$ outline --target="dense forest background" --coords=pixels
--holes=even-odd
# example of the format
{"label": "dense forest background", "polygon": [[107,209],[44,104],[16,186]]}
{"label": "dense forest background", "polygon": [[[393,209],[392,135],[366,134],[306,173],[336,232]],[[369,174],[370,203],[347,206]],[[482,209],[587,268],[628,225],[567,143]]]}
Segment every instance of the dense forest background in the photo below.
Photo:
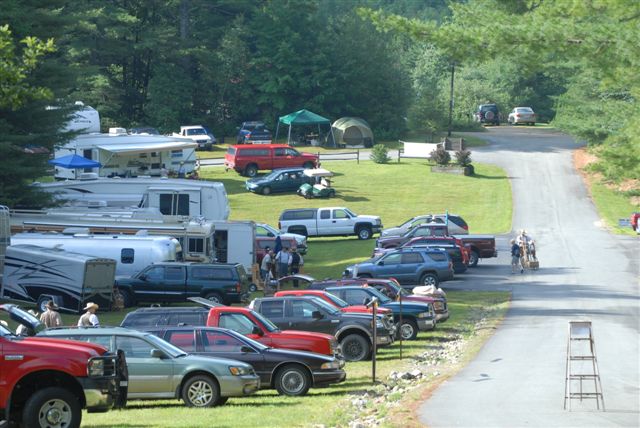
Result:
{"label": "dense forest background", "polygon": [[263,120],[273,127],[278,117],[304,107],[333,120],[343,116],[359,116],[370,122],[377,139],[395,139],[409,132],[434,132],[448,128],[450,70],[455,67],[453,115],[454,129],[469,129],[475,126],[470,118],[479,103],[497,102],[505,116],[515,105],[532,106],[540,118],[598,147],[602,161],[597,167],[609,180],[640,179],[640,153],[638,112],[640,44],[640,3],[621,0],[567,0],[560,2],[529,0],[412,1],[402,0],[3,0],[0,14],[0,142],[0,188],[7,204],[32,196],[19,190],[27,179],[42,175],[47,163],[30,147],[51,147],[72,136],[58,132],[75,99],[99,110],[104,131],[109,127],[154,126],[165,132],[177,131],[181,124],[205,124],[218,136],[232,135],[243,120]]}

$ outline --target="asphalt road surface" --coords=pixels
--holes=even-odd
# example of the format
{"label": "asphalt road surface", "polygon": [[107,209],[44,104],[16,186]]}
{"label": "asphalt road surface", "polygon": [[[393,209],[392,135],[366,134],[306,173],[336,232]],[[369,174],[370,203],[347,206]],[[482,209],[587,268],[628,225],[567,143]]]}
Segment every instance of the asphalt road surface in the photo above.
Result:
{"label": "asphalt road surface", "polygon": [[[573,168],[571,151],[577,147],[571,138],[553,131],[538,128],[501,126],[480,135],[492,142],[489,146],[472,150],[472,160],[499,165],[507,170],[512,187],[514,208],[513,233],[498,239],[499,259],[486,259],[462,281],[444,284],[447,289],[512,290],[512,304],[505,319],[474,360],[458,374],[441,385],[419,409],[420,422],[430,427],[640,427],[640,322],[639,277],[640,241],[637,237],[613,235],[600,227],[599,218],[580,177]],[[592,322],[606,411],[597,411],[595,400],[572,401],[572,411],[563,410],[568,321],[587,320]],[[511,275],[508,239],[523,227],[536,240],[540,269]]]}

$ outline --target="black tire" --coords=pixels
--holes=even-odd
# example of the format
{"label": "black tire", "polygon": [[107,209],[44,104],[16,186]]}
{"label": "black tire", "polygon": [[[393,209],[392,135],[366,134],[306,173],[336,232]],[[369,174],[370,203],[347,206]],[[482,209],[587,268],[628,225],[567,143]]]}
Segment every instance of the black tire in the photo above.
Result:
{"label": "black tire", "polygon": [[215,303],[218,303],[222,305],[226,305],[224,298],[218,293],[216,292],[212,292],[205,295],[206,299],[211,301]]}
{"label": "black tire", "polygon": [[271,194],[271,190],[270,186],[264,186],[262,190],[262,194],[266,196],[267,195]]}
{"label": "black tire", "polygon": [[359,240],[367,240],[371,238],[372,236],[372,232],[370,227],[366,226],[360,226],[356,231]]}
{"label": "black tire", "polygon": [[82,416],[81,406],[76,396],[66,389],[57,387],[49,387],[37,391],[28,398],[22,413],[22,421],[24,426],[29,427],[74,428],[80,427]]}
{"label": "black tire", "polygon": [[301,166],[306,169],[310,169],[314,168],[314,164],[313,163],[308,161],[309,162],[306,162]]}
{"label": "black tire", "polygon": [[469,257],[469,266],[474,267],[476,267],[478,263],[479,259],[479,255],[477,251],[475,250],[471,250],[471,253]]}
{"label": "black tire", "polygon": [[215,406],[221,406],[227,403],[229,397],[220,397],[215,404]]}
{"label": "black tire", "polygon": [[350,361],[362,361],[368,358],[371,352],[371,344],[369,340],[358,334],[351,334],[344,337],[341,341],[341,346],[345,360]]}
{"label": "black tire", "polygon": [[254,164],[251,164],[247,165],[244,171],[244,175],[248,176],[249,177],[254,177],[257,175],[258,171],[258,169],[256,165]]}
{"label": "black tire", "polygon": [[218,404],[221,398],[218,384],[215,380],[208,376],[202,375],[196,375],[187,380],[184,384],[181,393],[182,398],[188,407],[212,407]]}
{"label": "black tire", "polygon": [[437,274],[433,273],[426,273],[421,276],[420,280],[420,284],[423,285],[429,286],[430,285],[437,287],[439,283],[439,280]]}
{"label": "black tire", "polygon": [[123,303],[124,308],[130,307],[135,305],[135,303],[132,296],[130,292],[126,290],[119,289],[119,291],[122,297]]}
{"label": "black tire", "polygon": [[258,289],[257,285],[253,283],[251,283],[248,287],[248,291],[251,292],[256,292]]}
{"label": "black tire", "polygon": [[331,198],[335,197],[336,195],[335,190],[330,190],[328,194],[328,197]]}
{"label": "black tire", "polygon": [[398,338],[402,337],[402,340],[416,340],[418,333],[418,328],[417,324],[414,320],[410,319],[403,319],[402,324],[398,329],[398,333],[397,334]]}
{"label": "black tire", "polygon": [[41,313],[46,312],[47,308],[46,306],[48,302],[52,300],[50,296],[40,296],[37,301],[36,305],[39,312]]}
{"label": "black tire", "polygon": [[276,389],[280,395],[295,396],[305,396],[311,385],[311,381],[308,373],[303,367],[292,364],[288,364],[281,368],[277,371],[274,383]]}

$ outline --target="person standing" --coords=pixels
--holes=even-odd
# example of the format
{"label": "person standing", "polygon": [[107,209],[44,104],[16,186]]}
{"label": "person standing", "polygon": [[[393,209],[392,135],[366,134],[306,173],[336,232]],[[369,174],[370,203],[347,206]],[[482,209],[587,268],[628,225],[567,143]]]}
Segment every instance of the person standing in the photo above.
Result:
{"label": "person standing", "polygon": [[99,321],[96,312],[99,307],[96,303],[88,302],[83,310],[87,311],[79,318],[77,325],[79,327],[99,327]]}
{"label": "person standing", "polygon": [[168,178],[168,175],[169,173],[164,163],[163,163],[160,170],[160,174],[161,178]]}
{"label": "person standing", "polygon": [[40,321],[48,328],[57,327],[62,326],[62,322],[61,317],[58,311],[58,307],[52,300],[46,303],[46,311],[40,315]]}
{"label": "person standing", "polygon": [[[298,253],[296,248],[292,248],[289,260],[289,270],[291,275],[299,274],[300,270],[304,263],[302,256]],[[293,280],[293,288],[298,288],[299,284],[298,280]]]}
{"label": "person standing", "polygon": [[[511,262],[512,270],[512,274],[515,274],[519,264],[520,264],[520,258],[521,254],[520,251],[520,247],[514,238],[510,241],[511,245],[511,254],[512,258]],[[521,273],[523,273],[523,268],[521,268]]]}
{"label": "person standing", "polygon": [[289,252],[288,248],[283,247],[281,251],[276,254],[276,261],[278,264],[278,278],[284,277],[284,276],[288,275],[289,265],[290,260],[291,256]]}
{"label": "person standing", "polygon": [[181,160],[180,165],[177,173],[177,177],[180,178],[186,178],[184,162],[182,161]]}
{"label": "person standing", "polygon": [[273,261],[272,256],[273,258],[273,251],[268,247],[266,247],[265,250],[266,253],[262,260],[260,269],[262,278],[264,282],[268,281],[268,275],[271,271],[271,265]]}

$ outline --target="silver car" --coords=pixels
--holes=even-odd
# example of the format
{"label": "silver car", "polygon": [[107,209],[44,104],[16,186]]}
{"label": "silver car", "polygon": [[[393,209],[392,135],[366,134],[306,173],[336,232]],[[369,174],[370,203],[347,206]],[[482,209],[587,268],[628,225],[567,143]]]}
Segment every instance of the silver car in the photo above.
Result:
{"label": "silver car", "polygon": [[81,328],[45,330],[38,335],[91,342],[104,346],[110,350],[122,349],[125,353],[129,375],[128,399],[159,399],[182,398],[188,407],[209,407],[225,404],[229,397],[247,396],[259,390],[260,382],[252,366],[236,360],[190,355],[171,344],[151,334],[118,327],[113,328]]}
{"label": "silver car", "polygon": [[[385,229],[381,232],[380,237],[400,236],[420,225],[430,223],[447,223],[447,214],[427,214],[425,215],[416,216],[406,221],[399,226]],[[469,233],[468,226],[464,219],[458,215],[452,214],[448,214],[448,230],[450,235],[464,235]]]}
{"label": "silver car", "polygon": [[536,115],[533,110],[529,107],[515,107],[511,112],[508,117],[508,123],[515,125],[522,124],[535,125],[536,121]]}

